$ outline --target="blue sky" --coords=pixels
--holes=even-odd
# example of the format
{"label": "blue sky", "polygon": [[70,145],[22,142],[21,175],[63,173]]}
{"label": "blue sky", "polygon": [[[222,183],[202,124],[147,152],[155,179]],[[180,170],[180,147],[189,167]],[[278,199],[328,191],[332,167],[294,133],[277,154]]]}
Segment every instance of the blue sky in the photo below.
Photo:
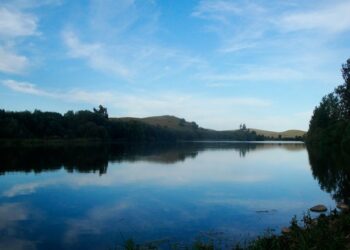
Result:
{"label": "blue sky", "polygon": [[11,110],[32,110],[37,109],[62,112],[69,110],[91,109],[100,104],[107,106],[110,116],[135,116],[140,117],[169,114],[195,121],[201,126],[216,129],[234,129],[244,122],[249,127],[282,131],[289,128],[306,129],[313,109],[324,95],[343,82],[340,71],[341,66],[350,56],[350,0],[321,0],[315,1],[289,0],[219,0],[215,1],[201,0],[100,0],[83,1],[53,0],[0,0],[0,108]]}

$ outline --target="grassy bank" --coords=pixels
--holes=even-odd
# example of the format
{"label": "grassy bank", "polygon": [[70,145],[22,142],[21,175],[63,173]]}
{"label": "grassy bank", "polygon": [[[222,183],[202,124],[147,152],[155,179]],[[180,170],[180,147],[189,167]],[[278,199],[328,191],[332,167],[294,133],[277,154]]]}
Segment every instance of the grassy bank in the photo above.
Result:
{"label": "grassy bank", "polygon": [[279,235],[268,233],[258,238],[252,242],[247,246],[243,247],[237,246],[236,249],[263,250],[267,249],[271,250],[306,249],[350,249],[350,217],[349,213],[340,213],[334,210],[329,215],[321,215],[316,219],[312,219],[310,215],[305,215],[303,219],[299,221],[295,218],[292,219],[289,227],[285,229],[287,231]]}

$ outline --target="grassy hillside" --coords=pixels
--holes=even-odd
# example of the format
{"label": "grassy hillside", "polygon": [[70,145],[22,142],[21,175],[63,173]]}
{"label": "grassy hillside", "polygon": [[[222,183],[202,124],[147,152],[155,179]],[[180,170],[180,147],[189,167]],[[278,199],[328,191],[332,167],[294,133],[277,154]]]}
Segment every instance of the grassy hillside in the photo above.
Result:
{"label": "grassy hillside", "polygon": [[130,120],[134,120],[143,122],[149,125],[155,126],[159,126],[163,128],[165,128],[183,131],[190,131],[199,127],[198,126],[195,122],[189,122],[184,119],[173,116],[165,115],[163,116],[155,116],[143,118],[135,118],[131,117],[117,118],[113,118],[111,119]]}
{"label": "grassy hillside", "polygon": [[[155,116],[143,118],[134,118],[130,117],[118,118],[113,118],[111,119],[130,120],[140,121],[150,125],[163,127],[180,131],[193,131],[198,125],[194,122],[188,122],[183,119],[173,116],[165,115],[163,116]],[[280,134],[282,138],[295,138],[296,136],[301,137],[305,135],[306,131],[296,130],[289,130],[281,132],[268,131],[264,130],[256,129],[248,129],[251,131],[255,131],[258,135],[262,135],[266,137],[270,137],[274,139],[278,139]],[[238,130],[230,130],[228,131],[222,131],[225,132],[233,132]],[[213,131],[215,130],[210,130],[204,129],[207,131]]]}
{"label": "grassy hillside", "polygon": [[252,128],[249,130],[254,131],[259,135],[262,135],[267,137],[278,138],[280,134],[281,136],[281,138],[293,138],[297,136],[299,137],[303,137],[306,133],[305,131],[297,130],[289,130],[281,132],[277,132],[264,130],[256,129]]}

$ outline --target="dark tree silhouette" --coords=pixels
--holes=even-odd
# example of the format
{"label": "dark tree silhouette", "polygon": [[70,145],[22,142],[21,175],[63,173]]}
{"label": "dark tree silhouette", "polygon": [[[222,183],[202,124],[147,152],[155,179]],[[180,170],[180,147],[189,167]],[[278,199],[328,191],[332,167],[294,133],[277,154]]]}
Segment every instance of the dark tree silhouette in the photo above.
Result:
{"label": "dark tree silhouette", "polygon": [[173,141],[190,140],[238,140],[242,141],[259,140],[265,140],[264,136],[257,135],[255,132],[247,130],[244,123],[241,130],[231,131],[217,131],[200,128],[195,122],[187,122],[183,119],[179,119],[177,124],[183,129],[176,129],[163,126],[153,126],[138,120],[108,119],[107,108],[100,105],[98,109],[94,108],[93,112],[86,110],[81,110],[76,112],[68,111],[63,115],[59,113],[51,112],[44,112],[36,110],[32,113],[28,111],[20,112],[15,112],[0,110],[0,139],[5,139],[9,140],[18,139],[82,139],[98,139],[106,141],[165,141],[169,142]]}
{"label": "dark tree silhouette", "polygon": [[343,150],[350,152],[350,59],[348,59],[346,64],[342,65],[342,74],[344,79],[344,83],[336,88],[333,93],[331,93],[323,97],[319,105],[315,108],[310,121],[307,139],[309,145],[340,147]]}
{"label": "dark tree silhouette", "polygon": [[99,114],[103,117],[107,119],[108,117],[108,115],[107,108],[106,108],[101,105],[99,105],[98,109],[94,108],[93,109],[94,113]]}

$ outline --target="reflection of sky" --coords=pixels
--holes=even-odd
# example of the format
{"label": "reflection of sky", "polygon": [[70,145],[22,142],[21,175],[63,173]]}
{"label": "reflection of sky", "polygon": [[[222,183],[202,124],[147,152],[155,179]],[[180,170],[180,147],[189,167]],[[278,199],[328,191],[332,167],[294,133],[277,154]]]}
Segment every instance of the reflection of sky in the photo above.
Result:
{"label": "reflection of sky", "polygon": [[[113,163],[109,165],[107,174],[100,176],[96,174],[67,173],[63,171],[49,172],[38,174],[9,174],[1,177],[1,191],[0,205],[0,234],[7,228],[18,227],[19,223],[27,225],[20,234],[28,236],[17,239],[30,240],[42,240],[36,247],[43,249],[52,248],[53,242],[57,248],[95,247],[100,246],[103,250],[125,237],[131,237],[143,241],[153,239],[170,238],[181,241],[209,231],[216,232],[231,238],[240,238],[256,234],[269,227],[278,229],[287,224],[294,214],[300,215],[313,204],[324,203],[328,206],[332,204],[328,194],[321,191],[311,174],[306,150],[288,151],[279,146],[265,150],[250,151],[244,158],[239,156],[239,152],[231,150],[212,150],[200,152],[196,158],[189,158],[185,161],[167,165],[156,164],[144,161]],[[17,217],[10,223],[5,219],[9,210],[6,204],[15,204]],[[35,220],[30,218],[29,214],[35,214]]]}

